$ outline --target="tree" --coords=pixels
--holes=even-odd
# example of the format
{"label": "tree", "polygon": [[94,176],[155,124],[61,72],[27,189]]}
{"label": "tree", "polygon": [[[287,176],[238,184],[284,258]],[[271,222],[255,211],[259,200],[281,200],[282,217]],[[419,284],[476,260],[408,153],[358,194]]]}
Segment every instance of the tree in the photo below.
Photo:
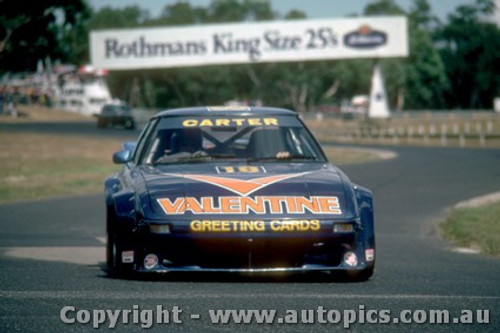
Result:
{"label": "tree", "polygon": [[439,20],[432,14],[431,7],[427,0],[414,0],[411,10],[408,14],[398,7],[394,0],[381,0],[368,4],[365,9],[365,15],[408,15],[409,25],[408,29],[409,39],[409,57],[405,59],[385,59],[381,61],[390,105],[399,109],[432,109],[445,107],[444,95],[448,84],[443,62],[435,47],[433,39],[433,31],[439,24]]}
{"label": "tree", "polygon": [[291,10],[285,15],[285,19],[289,20],[298,19],[303,19],[307,18],[307,16],[303,11],[295,10]]}
{"label": "tree", "polygon": [[434,31],[439,25],[439,21],[436,17],[432,15],[431,8],[427,0],[414,0],[412,9],[409,14],[409,43],[410,55],[405,67],[405,107],[411,109],[429,109],[444,108],[446,104],[443,96],[449,87],[444,65],[440,55],[436,49],[432,36]]}
{"label": "tree", "polygon": [[84,0],[73,0],[69,1],[59,0],[32,1],[26,0],[2,0],[0,4],[0,71],[33,71],[36,67],[38,60],[48,58],[65,60],[69,55],[66,48],[61,47],[61,42],[67,32],[78,28],[90,14],[89,9]]}
{"label": "tree", "polygon": [[495,7],[493,0],[476,0],[473,4],[461,5],[448,18],[448,23],[438,32],[437,37],[440,47],[440,53],[444,61],[446,71],[451,87],[446,97],[448,106],[452,108],[491,108],[493,97],[500,93],[500,29],[495,24],[487,22],[484,17],[492,14]]}
{"label": "tree", "polygon": [[396,4],[395,0],[378,0],[367,4],[364,10],[364,15],[369,16],[377,16],[396,15],[400,15],[405,14],[403,10]]}
{"label": "tree", "polygon": [[127,6],[121,9],[117,9],[106,6],[93,14],[88,23],[88,28],[94,30],[116,28],[132,28],[140,26],[149,19],[149,12],[140,8],[141,7],[135,6]]}

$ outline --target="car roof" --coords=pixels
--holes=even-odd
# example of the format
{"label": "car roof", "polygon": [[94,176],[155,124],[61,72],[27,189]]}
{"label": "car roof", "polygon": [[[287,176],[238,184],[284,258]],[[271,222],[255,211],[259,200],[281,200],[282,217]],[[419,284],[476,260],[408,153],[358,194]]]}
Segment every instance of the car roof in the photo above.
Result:
{"label": "car roof", "polygon": [[236,115],[241,116],[252,116],[256,115],[263,116],[297,116],[296,112],[287,109],[270,107],[237,106],[205,106],[199,107],[180,108],[165,110],[158,113],[153,118],[171,116],[220,116],[232,116]]}

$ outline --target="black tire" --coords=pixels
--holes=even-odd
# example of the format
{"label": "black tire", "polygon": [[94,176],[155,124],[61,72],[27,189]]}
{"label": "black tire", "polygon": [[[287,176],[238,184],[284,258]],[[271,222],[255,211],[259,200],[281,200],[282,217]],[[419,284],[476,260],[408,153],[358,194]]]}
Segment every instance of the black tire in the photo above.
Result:
{"label": "black tire", "polygon": [[113,272],[117,271],[118,267],[119,259],[117,255],[118,252],[116,246],[116,235],[114,231],[108,231],[107,234],[107,242],[106,247],[107,259],[107,263],[108,271]]}
{"label": "black tire", "polygon": [[360,271],[347,271],[345,275],[346,275],[346,279],[351,282],[363,282],[368,280],[373,275],[374,271],[374,267],[373,266]]}
{"label": "black tire", "polygon": [[128,129],[132,130],[136,128],[135,123],[133,119],[127,119],[126,121],[125,119],[124,126],[127,130]]}
{"label": "black tire", "polygon": [[106,259],[108,271],[111,275],[119,275],[130,272],[132,271],[133,265],[132,263],[122,263],[121,252],[128,249],[132,247],[126,244],[130,244],[127,240],[126,236],[119,232],[116,223],[116,217],[113,207],[108,207],[107,212],[107,231],[106,254]]}
{"label": "black tire", "polygon": [[373,275],[374,271],[374,266],[361,270],[356,270],[338,271],[334,270],[329,272],[331,281],[336,282],[344,283],[348,283],[363,282],[368,280]]}
{"label": "black tire", "polygon": [[97,127],[100,128],[106,128],[108,125],[108,121],[106,119],[99,117],[98,118],[97,123]]}
{"label": "black tire", "polygon": [[107,235],[106,250],[106,259],[108,270],[112,271],[116,270],[119,261],[117,255],[118,252],[116,248],[116,216],[114,212],[114,207],[108,205],[107,209],[106,226]]}

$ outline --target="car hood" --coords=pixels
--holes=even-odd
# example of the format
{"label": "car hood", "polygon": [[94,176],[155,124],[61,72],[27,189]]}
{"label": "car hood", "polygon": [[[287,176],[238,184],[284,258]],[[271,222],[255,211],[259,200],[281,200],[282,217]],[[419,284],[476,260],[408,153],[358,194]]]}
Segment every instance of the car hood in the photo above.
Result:
{"label": "car hood", "polygon": [[143,203],[148,203],[144,213],[148,217],[159,219],[171,218],[182,219],[208,219],[212,218],[251,219],[294,218],[353,218],[357,216],[353,190],[347,177],[338,169],[329,164],[315,163],[292,164],[276,163],[268,163],[256,166],[215,165],[211,164],[200,166],[199,164],[175,165],[142,168],[142,174],[146,186],[147,198],[143,198]]}

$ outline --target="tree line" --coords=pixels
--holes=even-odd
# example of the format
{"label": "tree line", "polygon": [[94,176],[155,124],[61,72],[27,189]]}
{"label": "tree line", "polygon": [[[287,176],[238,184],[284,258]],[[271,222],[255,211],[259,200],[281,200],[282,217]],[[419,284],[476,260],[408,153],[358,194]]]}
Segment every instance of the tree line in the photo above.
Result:
{"label": "tree line", "polygon": [[[409,22],[409,57],[380,60],[391,109],[491,109],[493,98],[500,95],[500,27],[491,18],[495,10],[494,0],[474,0],[456,7],[443,22],[434,14],[429,0],[413,0],[409,10],[405,11],[393,0],[377,0],[369,3],[361,12],[351,16],[407,15]],[[221,104],[229,100],[261,100],[267,105],[288,107],[301,111],[315,110],[319,105],[337,105],[355,95],[369,93],[373,60],[365,59],[285,63],[257,63],[253,64],[146,70],[117,71],[109,73],[108,80],[113,95],[135,106],[160,108],[193,105]],[[304,12],[292,10],[287,13],[278,13],[272,7],[272,1],[238,0],[214,0],[206,7],[196,7],[185,1],[165,6],[159,15],[155,16],[139,6],[129,6],[119,9],[107,7],[94,11],[85,0],[47,0],[34,2],[27,0],[2,0],[0,4],[0,73],[34,71],[38,60],[48,58],[66,63],[81,65],[89,62],[89,31],[100,29],[209,24],[213,23],[261,21],[280,19],[292,20],[308,18]]]}

